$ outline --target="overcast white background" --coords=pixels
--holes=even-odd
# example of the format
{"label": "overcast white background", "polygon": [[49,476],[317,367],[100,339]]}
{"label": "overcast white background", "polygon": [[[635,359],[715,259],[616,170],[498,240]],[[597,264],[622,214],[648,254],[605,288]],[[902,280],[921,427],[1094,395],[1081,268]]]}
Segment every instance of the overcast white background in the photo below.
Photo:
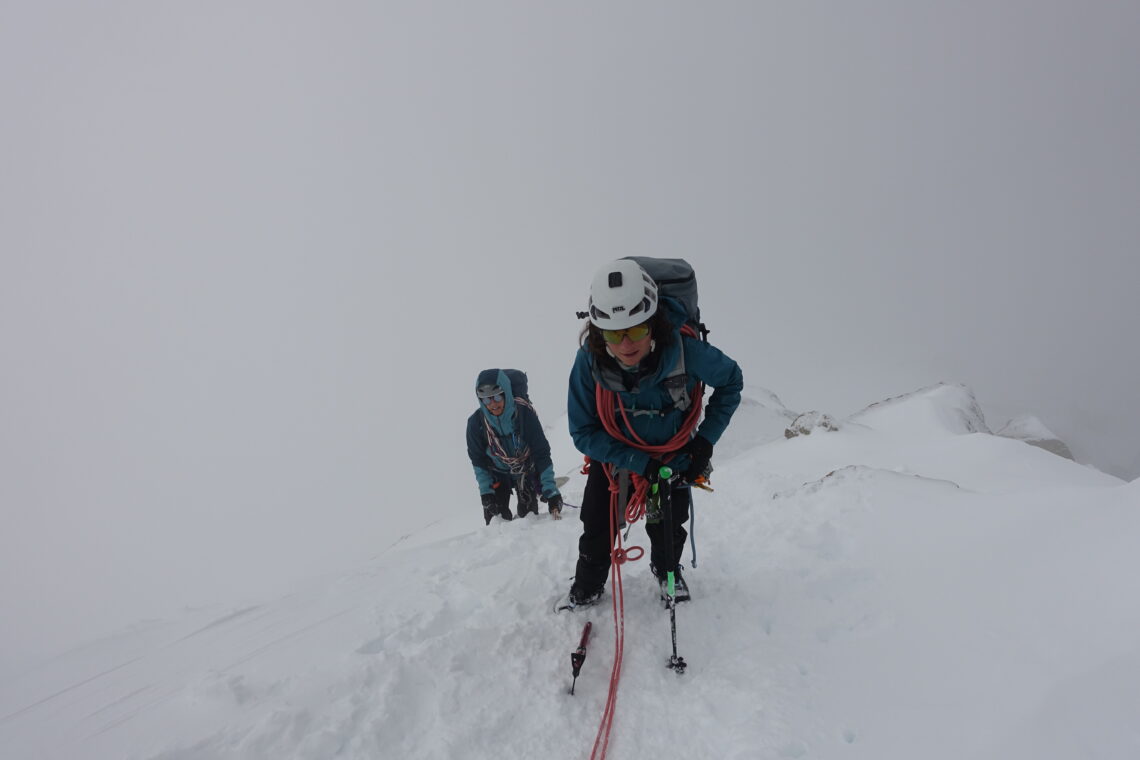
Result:
{"label": "overcast white background", "polygon": [[558,419],[589,278],[602,262],[628,254],[686,257],[696,266],[713,341],[741,362],[748,383],[772,389],[789,407],[841,414],[942,379],[971,385],[996,428],[1015,413],[1034,412],[1087,462],[1130,480],[1140,473],[1137,251],[1140,240],[1140,6],[1121,2],[878,2],[858,3],[147,3],[0,2],[0,617],[0,671],[127,622],[225,598],[278,591],[304,576],[373,557],[410,529],[462,511],[481,521],[461,435],[479,368],[504,365],[526,368],[541,415]]}

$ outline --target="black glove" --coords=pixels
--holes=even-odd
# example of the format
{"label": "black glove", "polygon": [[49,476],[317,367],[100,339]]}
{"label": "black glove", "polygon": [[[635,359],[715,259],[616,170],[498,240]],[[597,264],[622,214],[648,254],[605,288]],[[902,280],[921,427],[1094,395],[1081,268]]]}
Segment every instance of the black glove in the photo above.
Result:
{"label": "black glove", "polygon": [[557,494],[550,497],[547,500],[548,507],[550,511],[560,511],[563,505],[562,497]]}
{"label": "black glove", "polygon": [[665,464],[658,459],[652,458],[649,461],[643,474],[646,480],[652,484],[659,481],[660,477],[660,470]]}
{"label": "black glove", "polygon": [[492,518],[496,512],[497,508],[495,497],[493,493],[491,494],[481,494],[481,500],[483,508],[483,512],[486,525],[489,525]]}
{"label": "black glove", "polygon": [[680,451],[690,456],[690,464],[684,475],[684,479],[689,482],[694,482],[707,470],[713,451],[713,444],[706,439],[698,435],[689,441]]}

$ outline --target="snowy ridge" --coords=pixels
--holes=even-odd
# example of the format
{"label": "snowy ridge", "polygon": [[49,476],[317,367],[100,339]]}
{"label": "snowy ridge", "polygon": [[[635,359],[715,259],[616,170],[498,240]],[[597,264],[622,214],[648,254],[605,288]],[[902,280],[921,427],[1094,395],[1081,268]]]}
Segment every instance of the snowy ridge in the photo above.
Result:
{"label": "snowy ridge", "polygon": [[970,389],[960,384],[940,383],[914,392],[875,403],[849,418],[853,421],[884,431],[896,431],[911,434],[943,430],[952,433],[991,432],[986,424],[981,408]]}
{"label": "snowy ridge", "polygon": [[[698,568],[685,570],[695,599],[677,610],[678,651],[690,665],[683,677],[666,669],[670,632],[645,560],[624,565],[626,653],[609,757],[762,758],[1051,758],[1140,756],[1140,652],[1136,578],[1140,577],[1140,488],[1011,440],[975,434],[968,388],[941,385],[873,408],[839,431],[784,440],[786,417],[769,399],[753,399],[734,423],[736,441],[764,440],[730,457],[718,451],[713,493],[694,496]],[[198,760],[244,759],[588,757],[604,706],[613,654],[613,619],[609,603],[579,614],[551,614],[550,601],[570,584],[579,526],[574,509],[560,522],[541,516],[483,527],[476,503],[467,522],[440,521],[393,547],[355,574],[320,579],[286,597],[234,608],[191,611],[181,620],[153,621],[67,654],[0,683],[0,755],[6,758]],[[594,621],[594,638],[574,696],[569,696],[569,656],[587,619]],[[584,478],[555,455],[558,468],[573,472],[565,497],[577,504]],[[649,546],[642,527],[635,526],[627,544]]]}
{"label": "snowy ridge", "polygon": [[740,404],[735,414],[733,422],[725,432],[716,448],[718,461],[724,462],[750,449],[783,438],[786,427],[799,416],[797,412],[787,409],[775,393],[759,387],[747,385]]}
{"label": "snowy ridge", "polygon": [[1024,414],[1014,418],[996,432],[997,435],[1026,440],[1035,440],[1056,439],[1057,437],[1043,422],[1034,415]]}
{"label": "snowy ridge", "polygon": [[1012,419],[995,434],[1002,436],[1017,439],[1068,459],[1074,459],[1072,452],[1067,445],[1040,420],[1034,415],[1024,414]]}

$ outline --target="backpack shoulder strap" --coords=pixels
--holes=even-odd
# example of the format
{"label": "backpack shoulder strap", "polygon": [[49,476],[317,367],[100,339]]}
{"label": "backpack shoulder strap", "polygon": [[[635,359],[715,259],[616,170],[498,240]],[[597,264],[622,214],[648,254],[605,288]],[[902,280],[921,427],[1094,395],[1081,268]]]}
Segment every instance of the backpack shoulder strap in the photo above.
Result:
{"label": "backpack shoulder strap", "polygon": [[[683,343],[678,353],[678,358],[670,372],[662,380],[662,384],[669,394],[674,408],[681,411],[688,410],[692,402],[688,387],[688,379],[685,362],[685,353]],[[614,393],[625,390],[619,370],[606,366],[599,366],[600,362],[594,361],[591,370],[597,386],[603,390]],[[662,414],[665,410],[635,410],[630,413],[635,416],[647,414]]]}

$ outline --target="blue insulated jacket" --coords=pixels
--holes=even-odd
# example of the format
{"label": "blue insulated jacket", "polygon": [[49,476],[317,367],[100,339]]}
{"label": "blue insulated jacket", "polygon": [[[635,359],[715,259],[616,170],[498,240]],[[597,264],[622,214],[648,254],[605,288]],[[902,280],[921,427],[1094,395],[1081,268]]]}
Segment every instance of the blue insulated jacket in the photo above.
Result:
{"label": "blue insulated jacket", "polygon": [[[468,452],[481,495],[494,493],[493,484],[511,476],[509,465],[496,455],[488,437],[487,426],[489,424],[498,443],[508,458],[518,456],[524,449],[529,448],[529,468],[538,475],[542,496],[547,499],[560,494],[555,484],[550,448],[537,415],[530,405],[517,403],[507,374],[498,369],[488,369],[479,374],[475,385],[493,384],[502,388],[505,395],[505,406],[502,414],[496,418],[480,400],[480,408],[468,418],[466,434]],[[514,474],[514,480],[527,475]]]}
{"label": "blue insulated jacket", "polygon": [[[647,375],[631,375],[632,389],[610,387],[620,398],[635,433],[649,445],[665,444],[678,433],[688,412],[677,408],[663,381],[673,371],[682,355],[687,376],[685,382],[690,394],[698,381],[716,390],[705,398],[704,418],[695,432],[714,445],[724,432],[741,399],[743,376],[738,364],[715,347],[701,340],[681,335],[679,327],[685,321],[680,306],[668,298],[660,301],[674,325],[674,340],[659,355],[656,368]],[[618,441],[605,430],[598,413],[595,393],[597,378],[595,362],[599,360],[583,347],[578,351],[569,381],[568,402],[569,430],[578,450],[592,459],[642,474],[652,456]],[[628,438],[633,439],[628,433],[619,413],[618,422]]]}

